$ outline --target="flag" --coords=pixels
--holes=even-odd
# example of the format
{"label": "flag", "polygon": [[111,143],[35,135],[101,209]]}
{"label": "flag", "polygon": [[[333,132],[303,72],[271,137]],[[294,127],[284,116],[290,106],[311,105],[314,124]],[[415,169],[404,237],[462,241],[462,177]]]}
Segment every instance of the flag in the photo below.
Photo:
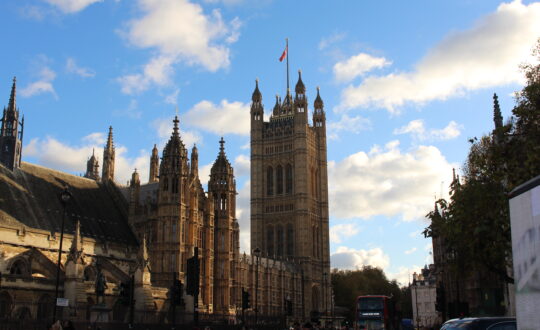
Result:
{"label": "flag", "polygon": [[288,48],[288,44],[285,49],[279,59],[280,62],[282,62],[285,58],[287,54]]}

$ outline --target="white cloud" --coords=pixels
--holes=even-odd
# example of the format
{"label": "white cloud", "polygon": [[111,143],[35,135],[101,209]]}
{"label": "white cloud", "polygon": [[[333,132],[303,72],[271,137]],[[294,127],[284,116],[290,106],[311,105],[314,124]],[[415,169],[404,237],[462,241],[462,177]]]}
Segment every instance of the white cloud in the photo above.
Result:
{"label": "white cloud", "polygon": [[329,237],[330,235],[330,241],[333,243],[341,243],[343,239],[346,239],[355,235],[360,232],[360,228],[355,224],[351,223],[349,224],[340,224],[332,226],[331,225]]}
{"label": "white cloud", "polygon": [[165,99],[165,103],[175,105],[177,105],[178,96],[180,91],[177,87],[171,94],[167,95],[166,95]]}
{"label": "white cloud", "polygon": [[38,80],[33,82],[29,84],[20,91],[20,94],[24,97],[29,97],[40,94],[45,93],[51,93],[57,99],[57,95],[53,86],[52,83],[56,77],[56,73],[47,66],[43,66],[39,71],[38,76]]}
{"label": "white cloud", "polygon": [[249,254],[251,250],[250,247],[250,181],[247,179],[243,186],[238,192],[238,195],[236,201],[236,213],[240,229],[240,251]]}
{"label": "white cloud", "polygon": [[335,78],[338,82],[347,82],[351,81],[357,77],[362,76],[366,73],[374,69],[381,68],[391,65],[392,62],[387,60],[383,57],[375,57],[365,53],[358,53],[360,54],[351,57],[344,61],[339,62],[334,65],[333,70]]}
{"label": "white cloud", "polygon": [[206,15],[200,5],[186,0],[164,0],[160,1],[148,0],[138,0],[138,6],[143,15],[127,23],[128,30],[121,33],[132,45],[140,48],[157,50],[159,52],[144,67],[143,72],[119,77],[118,81],[122,87],[122,92],[129,94],[140,92],[146,90],[153,84],[161,86],[170,84],[174,64],[180,62],[190,65],[198,65],[211,72],[228,67],[230,62],[230,50],[226,45],[238,40],[241,21],[236,17],[229,23],[224,21],[219,10],[215,10],[210,14]]}
{"label": "white cloud", "polygon": [[235,176],[237,177],[242,176],[246,176],[250,175],[250,158],[249,156],[240,154],[235,158],[233,168],[234,166]]}
{"label": "white cloud", "polygon": [[76,62],[75,59],[71,58],[67,58],[66,65],[66,69],[69,73],[73,73],[80,76],[84,78],[93,77],[95,76],[95,71],[89,68],[79,67]]}
{"label": "white cloud", "polygon": [[448,125],[442,129],[434,129],[426,130],[423,119],[411,120],[407,125],[400,128],[395,129],[393,133],[398,135],[401,134],[410,134],[415,139],[421,141],[426,141],[447,140],[452,139],[458,137],[461,133],[462,128],[463,130],[463,125],[459,124],[454,121],[450,121]]}
{"label": "white cloud", "polygon": [[204,0],[205,3],[216,4],[222,3],[224,5],[236,5],[240,4],[245,1],[243,0]]}
{"label": "white cloud", "polygon": [[357,116],[350,117],[346,114],[343,114],[338,122],[330,121],[327,125],[327,132],[328,139],[333,140],[339,140],[339,132],[349,132],[357,134],[365,130],[371,130],[372,124],[370,120],[359,115]]}
{"label": "white cloud", "polygon": [[[84,174],[86,170],[86,163],[93,151],[99,160],[100,172],[102,168],[103,143],[97,143],[103,141],[103,137],[102,133],[93,133],[81,139],[83,143],[79,145],[72,145],[66,144],[52,137],[48,136],[44,138],[34,138],[24,148],[24,153],[25,157],[34,157],[38,163],[44,166],[76,174]],[[140,175],[141,181],[146,182],[148,177],[149,161],[149,153],[142,149],[137,157],[127,157],[127,148],[116,143],[115,168],[115,181],[121,184],[125,184],[131,177],[132,172],[136,167]],[[57,156],[62,154],[62,158]]]}
{"label": "white cloud", "polygon": [[412,248],[403,252],[407,255],[408,255],[413,253],[418,249],[415,247]]}
{"label": "white cloud", "polygon": [[397,72],[381,76],[372,75],[367,77],[358,85],[350,85],[342,92],[341,101],[336,110],[344,110],[362,107],[376,107],[385,108],[390,112],[398,112],[400,107],[407,103],[421,104],[434,100],[442,100],[474,90],[523,82],[523,78],[518,66],[522,62],[531,60],[531,50],[539,36],[540,26],[540,3],[523,4],[518,0],[512,2],[500,4],[496,11],[480,19],[469,29],[451,33],[431,49],[417,64],[414,69],[408,72]]}
{"label": "white cloud", "polygon": [[322,38],[318,45],[319,50],[323,50],[329,47],[329,46],[342,40],[345,38],[345,33],[334,33],[328,37]]}
{"label": "white cloud", "polygon": [[64,13],[69,14],[75,13],[84,10],[88,6],[95,3],[104,1],[102,0],[43,0],[51,5],[56,7]]}
{"label": "white cloud", "polygon": [[390,262],[389,256],[385,254],[381,248],[375,248],[368,250],[362,249],[358,250],[342,246],[337,249],[335,253],[331,254],[331,267],[333,268],[354,270],[362,268],[364,266],[369,266],[381,268],[383,270],[389,266]]}
{"label": "white cloud", "polygon": [[387,273],[388,278],[393,279],[391,280],[396,280],[400,286],[405,286],[409,284],[412,280],[412,274],[416,272],[416,273],[420,273],[421,271],[421,267],[415,265],[411,267],[399,267],[399,269],[397,273]]}
{"label": "white cloud", "polygon": [[185,120],[187,124],[219,135],[228,134],[248,135],[250,131],[250,126],[249,105],[241,102],[232,102],[230,103],[226,100],[222,100],[219,105],[213,103],[209,101],[203,100],[197,104],[184,115]]}
{"label": "white cloud", "polygon": [[440,182],[450,182],[452,167],[438,149],[432,146],[419,146],[407,153],[402,153],[399,149],[399,141],[392,141],[383,148],[374,146],[369,153],[359,152],[351,155],[339,162],[332,161],[328,163],[330,211],[337,218],[360,218],[367,219],[375,215],[398,216],[407,221],[424,218],[425,214],[433,207],[433,195],[440,190]]}

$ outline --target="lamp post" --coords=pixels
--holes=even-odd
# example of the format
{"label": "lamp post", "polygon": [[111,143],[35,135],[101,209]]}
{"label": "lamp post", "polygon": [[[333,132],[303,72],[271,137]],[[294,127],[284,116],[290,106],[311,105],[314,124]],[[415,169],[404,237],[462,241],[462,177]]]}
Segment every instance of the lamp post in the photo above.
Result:
{"label": "lamp post", "polygon": [[258,282],[259,274],[258,276],[259,264],[259,255],[261,251],[257,246],[253,251],[253,253],[256,257],[255,286],[255,324],[258,324]]}
{"label": "lamp post", "polygon": [[66,186],[63,191],[59,195],[59,199],[63,207],[63,211],[61,227],[60,238],[58,257],[56,279],[54,308],[53,311],[53,324],[56,320],[57,306],[59,284],[60,270],[62,250],[63,238],[64,230],[64,226],[66,214],[66,207],[72,196]]}

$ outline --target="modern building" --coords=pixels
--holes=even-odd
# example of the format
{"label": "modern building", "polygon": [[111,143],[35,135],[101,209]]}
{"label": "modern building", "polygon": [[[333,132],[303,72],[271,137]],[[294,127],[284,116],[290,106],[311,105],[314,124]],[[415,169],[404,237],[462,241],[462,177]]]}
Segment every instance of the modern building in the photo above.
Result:
{"label": "modern building", "polygon": [[[94,287],[97,274],[104,273],[107,283],[104,300],[107,320],[127,321],[129,309],[122,298],[125,283],[134,280],[135,322],[169,323],[193,312],[192,297],[184,293],[185,306],[173,309],[171,288],[176,278],[186,283],[187,263],[197,247],[200,267],[198,313],[237,322],[241,311],[243,290],[250,293],[251,306],[247,311],[248,315],[283,317],[290,300],[293,319],[302,320],[330,314],[331,300],[329,257],[328,201],[325,118],[322,100],[318,91],[314,104],[313,125],[309,125],[307,100],[304,84],[299,76],[294,99],[288,90],[284,101],[277,100],[269,122],[264,122],[262,97],[257,84],[252,96],[251,117],[251,243],[254,254],[240,254],[238,223],[236,217],[236,186],[233,168],[227,158],[224,138],[220,140],[216,159],[212,167],[206,192],[198,175],[198,150],[194,145],[189,153],[182,140],[178,117],[174,117],[172,134],[161,154],[155,145],[150,156],[149,182],[142,183],[136,169],[128,185],[124,186],[115,182],[115,151],[112,126],[104,149],[101,175],[95,154],[88,159],[85,177],[77,176],[21,161],[24,118],[19,121],[19,110],[16,105],[16,83],[14,79],[9,102],[3,113],[0,139],[0,318],[51,319],[54,305],[56,274],[59,270],[59,297],[68,298],[67,305],[59,312],[62,317],[77,320],[92,320],[97,301]],[[58,197],[67,188],[71,197],[62,204]],[[60,249],[62,253],[58,269],[57,264]]]}

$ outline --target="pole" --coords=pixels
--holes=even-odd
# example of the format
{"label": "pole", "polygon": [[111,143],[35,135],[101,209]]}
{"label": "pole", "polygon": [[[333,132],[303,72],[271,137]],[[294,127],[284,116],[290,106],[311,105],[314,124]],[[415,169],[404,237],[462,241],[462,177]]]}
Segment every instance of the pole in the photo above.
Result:
{"label": "pole", "polygon": [[60,239],[58,257],[57,268],[56,279],[55,292],[55,296],[53,314],[53,324],[56,320],[57,308],[57,304],[59,285],[60,269],[62,250],[63,239],[65,219],[66,215],[66,204],[68,199],[69,201],[69,197],[68,196],[66,200],[64,200],[64,193],[67,192],[67,187],[64,192],[63,191],[61,195],[61,199],[63,206],[63,214],[62,218],[61,227]]}
{"label": "pole", "polygon": [[288,38],[286,38],[286,52],[287,70],[287,93],[289,90],[289,57],[288,42]]}

